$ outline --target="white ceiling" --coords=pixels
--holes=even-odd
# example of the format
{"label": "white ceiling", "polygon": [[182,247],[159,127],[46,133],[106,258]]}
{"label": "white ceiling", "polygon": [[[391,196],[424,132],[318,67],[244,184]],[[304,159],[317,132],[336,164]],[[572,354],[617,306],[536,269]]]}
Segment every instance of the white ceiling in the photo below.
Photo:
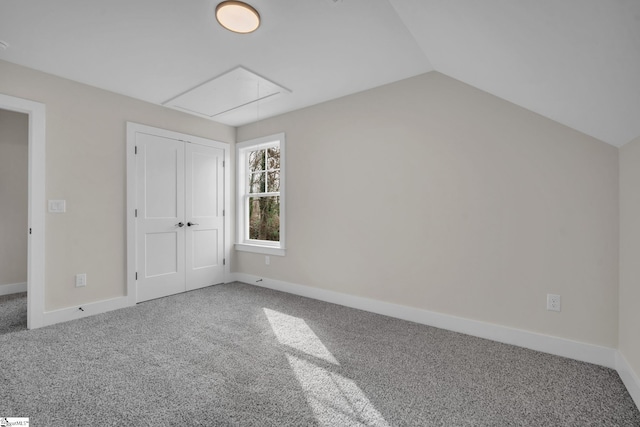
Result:
{"label": "white ceiling", "polygon": [[215,117],[216,121],[237,126],[430,71],[434,69],[618,147],[640,135],[640,0],[248,0],[262,15],[263,24],[251,35],[238,35],[222,29],[215,20],[214,10],[218,0],[1,0],[0,5],[0,40],[8,43],[10,48],[0,51],[1,59],[155,103],[161,104],[240,65],[291,91],[287,96],[275,97]]}

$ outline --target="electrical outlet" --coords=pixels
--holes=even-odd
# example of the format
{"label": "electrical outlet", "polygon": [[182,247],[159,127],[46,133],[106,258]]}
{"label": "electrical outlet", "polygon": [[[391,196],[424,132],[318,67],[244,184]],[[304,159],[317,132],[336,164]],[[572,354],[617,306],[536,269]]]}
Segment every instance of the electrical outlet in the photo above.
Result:
{"label": "electrical outlet", "polygon": [[265,256],[265,263],[266,265],[270,265],[270,258],[269,256]]}
{"label": "electrical outlet", "polygon": [[83,274],[76,274],[75,279],[75,286],[78,287],[85,287],[87,284],[87,277],[86,273],[81,273]]}
{"label": "electrical outlet", "polygon": [[547,310],[560,312],[561,310],[561,297],[560,295],[552,294],[547,294]]}

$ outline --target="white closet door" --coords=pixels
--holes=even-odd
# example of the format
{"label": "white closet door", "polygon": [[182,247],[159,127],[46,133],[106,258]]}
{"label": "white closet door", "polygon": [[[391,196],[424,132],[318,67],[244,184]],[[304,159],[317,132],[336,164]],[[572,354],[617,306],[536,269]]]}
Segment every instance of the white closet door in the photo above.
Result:
{"label": "white closet door", "polygon": [[137,153],[137,205],[138,209],[136,238],[137,242],[137,302],[144,301],[185,291],[185,175],[184,142],[153,135],[138,133],[136,137]]}
{"label": "white closet door", "polygon": [[186,290],[191,290],[224,282],[224,174],[223,163],[225,154],[223,149],[194,144],[186,144],[185,148],[186,168],[186,217],[187,221],[186,234]]}

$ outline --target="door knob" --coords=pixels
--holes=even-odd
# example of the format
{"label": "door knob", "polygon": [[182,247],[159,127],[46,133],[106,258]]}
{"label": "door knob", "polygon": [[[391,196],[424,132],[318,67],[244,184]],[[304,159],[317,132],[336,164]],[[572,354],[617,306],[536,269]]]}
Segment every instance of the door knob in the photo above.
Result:
{"label": "door knob", "polygon": [[187,226],[191,227],[190,226],[198,225],[200,224],[196,223],[189,222],[188,221]]}
{"label": "door knob", "polygon": [[180,222],[177,224],[176,225],[176,226],[181,227],[185,226],[184,225],[184,223]]}

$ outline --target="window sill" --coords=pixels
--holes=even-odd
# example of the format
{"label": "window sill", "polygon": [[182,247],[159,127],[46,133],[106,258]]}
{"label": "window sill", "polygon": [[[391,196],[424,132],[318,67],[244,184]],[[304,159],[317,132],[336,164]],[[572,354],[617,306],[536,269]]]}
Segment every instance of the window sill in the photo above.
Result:
{"label": "window sill", "polygon": [[285,256],[285,248],[265,246],[261,245],[245,244],[236,243],[234,247],[238,251],[249,252],[262,254],[280,256]]}

